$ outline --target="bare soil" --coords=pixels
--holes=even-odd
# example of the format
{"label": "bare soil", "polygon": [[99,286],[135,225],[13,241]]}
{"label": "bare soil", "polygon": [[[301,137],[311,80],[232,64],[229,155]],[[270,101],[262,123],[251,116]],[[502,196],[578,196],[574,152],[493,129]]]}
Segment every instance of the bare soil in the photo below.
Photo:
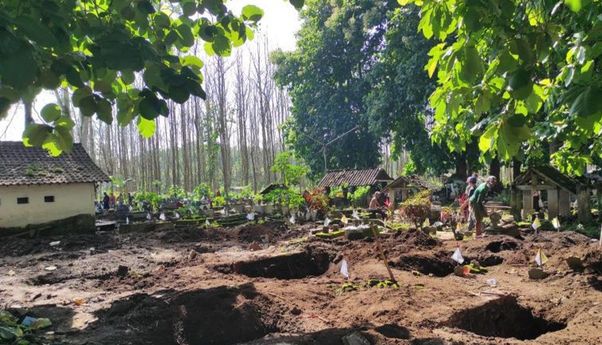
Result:
{"label": "bare soil", "polygon": [[[19,314],[50,318],[54,322],[48,340],[68,344],[196,345],[217,344],[416,344],[602,344],[602,253],[596,242],[573,232],[545,232],[537,236],[525,234],[519,239],[501,235],[466,241],[439,241],[419,231],[384,234],[378,239],[400,287],[369,287],[368,279],[389,279],[375,240],[369,239],[351,241],[341,238],[322,240],[308,236],[311,225],[291,227],[278,223],[214,229],[179,229],[159,232],[122,234],[116,232],[54,237],[1,239],[0,247],[0,308],[7,308]],[[456,276],[451,254],[459,246],[467,262],[478,262],[489,271],[468,278]],[[551,275],[542,281],[530,280],[527,276],[537,249],[542,249],[549,259],[543,269]],[[348,262],[350,279],[346,282],[338,270],[342,258]],[[582,267],[574,270],[565,262],[568,257],[576,257]],[[488,284],[489,279],[495,279],[495,287]]]}

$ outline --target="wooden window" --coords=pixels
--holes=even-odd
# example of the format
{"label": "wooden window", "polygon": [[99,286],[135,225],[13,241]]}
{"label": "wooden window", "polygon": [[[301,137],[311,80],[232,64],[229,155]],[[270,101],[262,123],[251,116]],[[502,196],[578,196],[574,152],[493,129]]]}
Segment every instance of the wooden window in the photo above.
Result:
{"label": "wooden window", "polygon": [[55,197],[53,196],[46,196],[45,195],[44,200],[46,203],[50,203],[55,202]]}
{"label": "wooden window", "polygon": [[20,197],[18,198],[17,199],[17,204],[28,204],[29,202],[29,198],[27,197]]}

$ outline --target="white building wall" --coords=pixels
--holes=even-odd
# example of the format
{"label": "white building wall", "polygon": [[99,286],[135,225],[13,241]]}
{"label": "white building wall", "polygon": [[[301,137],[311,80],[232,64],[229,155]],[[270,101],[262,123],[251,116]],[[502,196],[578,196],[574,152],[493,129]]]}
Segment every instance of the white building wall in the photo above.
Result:
{"label": "white building wall", "polygon": [[[7,186],[0,186],[0,228],[17,227],[22,227],[31,224],[39,224],[83,214],[94,215],[95,210],[94,207],[95,189],[93,183],[75,183],[73,184],[31,185]],[[27,197],[29,202],[26,204],[18,204],[16,199]],[[54,196],[54,202],[45,202],[45,196]]]}

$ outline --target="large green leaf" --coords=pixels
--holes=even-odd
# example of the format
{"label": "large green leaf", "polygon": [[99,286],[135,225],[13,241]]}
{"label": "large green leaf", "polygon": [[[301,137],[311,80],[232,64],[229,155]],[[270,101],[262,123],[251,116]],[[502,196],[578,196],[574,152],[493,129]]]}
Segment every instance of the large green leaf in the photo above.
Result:
{"label": "large green leaf", "polygon": [[13,19],[18,31],[23,33],[27,38],[45,47],[50,47],[58,45],[58,42],[56,38],[53,34],[50,28],[44,26],[40,20],[35,20],[30,16],[22,15]]}
{"label": "large green leaf", "polygon": [[140,134],[145,138],[149,138],[153,136],[155,132],[156,128],[156,123],[154,119],[152,120],[147,119],[141,116],[139,116],[137,122],[137,127]]}
{"label": "large green leaf", "polygon": [[41,146],[49,135],[51,131],[51,127],[46,125],[38,124],[28,124],[23,135],[23,142],[25,146]]}
{"label": "large green leaf", "polygon": [[47,122],[52,122],[58,119],[61,115],[62,111],[59,105],[58,105],[54,103],[49,103],[42,108],[41,113],[42,118]]}
{"label": "large green leaf", "polygon": [[2,61],[0,63],[0,81],[4,84],[12,86],[17,89],[23,89],[33,83],[36,78],[37,72],[37,65],[33,57],[33,53],[30,47],[22,44],[18,49],[7,56],[2,57]]}
{"label": "large green leaf", "polygon": [[243,7],[242,11],[242,15],[243,19],[244,19],[256,22],[260,20],[263,16],[264,14],[263,10],[258,7],[254,5],[247,5]]}
{"label": "large green leaf", "polygon": [[572,104],[570,108],[570,115],[576,115],[582,117],[587,117],[598,114],[602,114],[602,89],[592,86],[588,86],[578,95]]}

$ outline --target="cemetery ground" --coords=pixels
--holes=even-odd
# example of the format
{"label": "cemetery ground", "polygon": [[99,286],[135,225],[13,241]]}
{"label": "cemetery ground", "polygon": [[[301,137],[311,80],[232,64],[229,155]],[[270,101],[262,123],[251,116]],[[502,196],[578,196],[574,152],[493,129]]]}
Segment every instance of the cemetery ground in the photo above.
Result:
{"label": "cemetery ground", "polygon": [[[315,224],[298,225],[268,222],[227,228],[190,227],[139,233],[99,232],[95,234],[28,238],[4,238],[0,243],[0,299],[2,307],[17,316],[46,317],[53,325],[39,332],[40,343],[55,344],[280,344],[602,344],[602,257],[597,241],[573,232],[522,233],[518,238],[504,235],[489,235],[484,238],[462,241],[435,239],[420,231],[400,231],[382,235],[377,239],[319,238],[307,235]],[[456,263],[450,258],[458,244],[466,261],[479,262],[488,272],[462,277],[454,274]],[[541,280],[529,280],[528,270],[533,267],[533,257],[540,247],[549,259],[543,270],[551,275]],[[388,275],[376,245],[381,245],[399,286],[384,286]],[[343,259],[348,263],[349,281],[343,278],[339,269]],[[568,257],[576,257],[575,263],[567,264]]]}

